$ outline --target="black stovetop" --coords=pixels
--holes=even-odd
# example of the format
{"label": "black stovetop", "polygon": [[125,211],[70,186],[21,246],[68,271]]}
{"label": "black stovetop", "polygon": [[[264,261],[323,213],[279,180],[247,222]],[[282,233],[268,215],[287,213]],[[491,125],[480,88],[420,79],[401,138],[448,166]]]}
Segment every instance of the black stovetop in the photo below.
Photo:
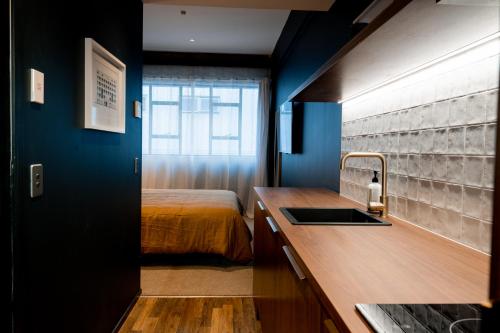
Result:
{"label": "black stovetop", "polygon": [[377,333],[466,333],[480,333],[481,327],[481,306],[477,304],[358,304],[355,306]]}

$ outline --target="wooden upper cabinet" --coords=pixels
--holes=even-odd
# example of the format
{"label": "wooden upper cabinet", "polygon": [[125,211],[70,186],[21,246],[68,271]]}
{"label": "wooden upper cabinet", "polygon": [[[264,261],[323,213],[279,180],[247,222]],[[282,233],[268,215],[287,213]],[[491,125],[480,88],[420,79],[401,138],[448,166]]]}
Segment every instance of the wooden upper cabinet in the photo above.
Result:
{"label": "wooden upper cabinet", "polygon": [[392,4],[363,29],[288,97],[289,100],[298,101],[337,102],[347,100],[368,92],[425,68],[450,56],[468,46],[498,33],[498,23],[497,10],[486,6],[461,6],[436,3],[436,0],[394,0]]}

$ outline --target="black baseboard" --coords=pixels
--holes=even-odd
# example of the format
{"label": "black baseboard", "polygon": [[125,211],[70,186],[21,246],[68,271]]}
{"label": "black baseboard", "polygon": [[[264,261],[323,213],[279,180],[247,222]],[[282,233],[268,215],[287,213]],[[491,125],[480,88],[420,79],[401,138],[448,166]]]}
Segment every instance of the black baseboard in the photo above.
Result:
{"label": "black baseboard", "polygon": [[138,293],[135,295],[131,302],[128,306],[126,310],[118,322],[115,327],[112,331],[112,333],[118,333],[121,328],[123,324],[126,320],[128,316],[137,302],[138,298],[140,297],[142,293],[142,289],[139,289]]}

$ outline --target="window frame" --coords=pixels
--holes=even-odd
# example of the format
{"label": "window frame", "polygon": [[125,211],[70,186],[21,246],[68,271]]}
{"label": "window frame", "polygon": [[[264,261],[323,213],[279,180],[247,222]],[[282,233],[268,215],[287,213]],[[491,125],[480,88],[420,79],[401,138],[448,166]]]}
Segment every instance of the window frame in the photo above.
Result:
{"label": "window frame", "polygon": [[[198,81],[160,82],[146,82],[143,82],[143,92],[146,85],[148,89],[148,100],[147,104],[149,137],[147,137],[148,143],[147,151],[143,151],[144,155],[194,156],[256,156],[256,152],[252,155],[242,155],[242,129],[243,107],[243,89],[258,89],[259,86],[257,82],[246,82],[236,83],[232,82],[228,83],[213,81],[202,82]],[[194,86],[204,88],[209,88],[209,106],[208,110],[209,116],[209,150],[208,154],[183,154],[182,149],[182,117],[183,113],[196,113],[193,111],[183,111],[183,94],[183,89],[192,89]],[[164,105],[177,106],[178,118],[177,131],[178,135],[168,134],[153,134],[153,107],[160,105]],[[213,120],[215,107],[234,107],[238,108],[238,131],[237,135],[222,136],[218,135],[214,135],[214,124]],[[153,87],[178,87],[178,101],[160,101],[154,100],[152,95]],[[153,139],[176,139],[178,146],[178,153],[153,153]],[[219,140],[238,141],[238,149],[237,154],[213,154],[213,142]],[[234,88],[238,89],[238,102],[215,102],[214,97],[213,90],[219,88]],[[198,113],[205,113],[204,110]],[[194,98],[197,96],[190,96]]]}

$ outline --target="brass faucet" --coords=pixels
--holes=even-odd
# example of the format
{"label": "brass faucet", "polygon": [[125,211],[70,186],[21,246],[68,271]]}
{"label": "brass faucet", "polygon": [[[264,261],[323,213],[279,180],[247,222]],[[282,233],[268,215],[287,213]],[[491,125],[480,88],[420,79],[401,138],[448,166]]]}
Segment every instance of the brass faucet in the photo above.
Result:
{"label": "brass faucet", "polygon": [[387,185],[387,163],[384,155],[380,153],[364,152],[352,152],[344,155],[342,157],[340,165],[340,170],[344,170],[345,166],[346,160],[351,157],[362,158],[368,157],[369,158],[377,158],[381,161],[382,167],[382,193],[380,199],[380,203],[370,202],[368,204],[368,212],[375,212],[379,213],[381,217],[387,217],[388,211]]}

